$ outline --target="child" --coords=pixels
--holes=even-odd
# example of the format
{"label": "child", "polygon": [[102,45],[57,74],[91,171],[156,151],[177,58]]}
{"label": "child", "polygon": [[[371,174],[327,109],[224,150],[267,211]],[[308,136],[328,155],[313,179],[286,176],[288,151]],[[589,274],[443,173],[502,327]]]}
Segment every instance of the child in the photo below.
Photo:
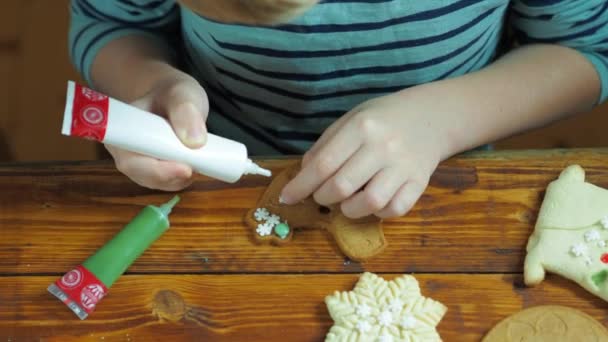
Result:
{"label": "child", "polygon": [[[99,90],[168,118],[182,143],[193,148],[204,146],[206,130],[245,143],[253,154],[305,153],[300,174],[283,190],[281,201],[291,205],[312,194],[321,205],[340,203],[343,214],[354,218],[372,214],[385,218],[404,215],[422,194],[439,162],[455,154],[591,108],[608,97],[608,0],[325,0],[318,3],[314,0],[72,0],[71,57],[88,82]],[[170,191],[180,190],[189,185],[193,171],[185,165],[153,159],[107,146],[119,170],[142,186]],[[512,29],[522,46],[500,56],[496,51],[504,31]]]}

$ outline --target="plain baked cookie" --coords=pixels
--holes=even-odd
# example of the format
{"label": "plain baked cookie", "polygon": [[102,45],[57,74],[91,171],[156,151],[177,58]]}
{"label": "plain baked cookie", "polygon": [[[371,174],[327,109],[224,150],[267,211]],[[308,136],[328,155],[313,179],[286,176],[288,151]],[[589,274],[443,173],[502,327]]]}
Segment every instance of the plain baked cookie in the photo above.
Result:
{"label": "plain baked cookie", "polygon": [[503,320],[488,333],[482,342],[603,342],[608,341],[608,332],[604,326],[593,318],[582,312],[571,308],[560,306],[538,306],[521,311]]}
{"label": "plain baked cookie", "polygon": [[[284,205],[279,202],[279,195],[283,188],[298,172],[300,167],[298,162],[279,173],[273,180],[259,200],[256,206],[246,213],[245,222],[252,230],[256,240],[260,242],[282,245],[290,242],[294,234],[294,229],[326,229],[333,237],[341,251],[349,258],[356,261],[364,261],[378,254],[386,247],[387,243],[383,233],[380,219],[375,216],[370,216],[359,219],[349,219],[342,214],[338,206],[321,207],[310,197],[295,205]],[[288,225],[289,231],[282,237],[272,231],[280,222]]]}
{"label": "plain baked cookie", "polygon": [[608,191],[585,181],[585,172],[579,165],[573,165],[563,170],[558,179],[552,182],[548,187],[542,204],[533,234],[529,238],[524,268],[524,280],[527,285],[532,286],[540,283],[544,278],[546,271],[558,274],[574,281],[587,290],[607,301],[608,298]]}
{"label": "plain baked cookie", "polygon": [[360,278],[354,289],[348,292],[336,292],[325,299],[326,305],[334,323],[326,337],[326,342],[346,341],[351,342],[411,342],[415,341],[434,342],[441,341],[436,327],[447,311],[446,307],[439,302],[422,296],[417,280],[413,276],[403,275],[391,281],[387,281],[372,273],[366,272]]}

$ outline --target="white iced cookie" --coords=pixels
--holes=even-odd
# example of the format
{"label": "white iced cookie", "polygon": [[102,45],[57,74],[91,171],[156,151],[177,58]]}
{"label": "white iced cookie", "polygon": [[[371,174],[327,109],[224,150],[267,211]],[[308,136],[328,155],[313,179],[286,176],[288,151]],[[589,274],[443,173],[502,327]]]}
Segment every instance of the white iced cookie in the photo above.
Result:
{"label": "white iced cookie", "polygon": [[325,299],[326,305],[334,323],[326,337],[326,342],[336,341],[363,342],[386,341],[392,342],[407,341],[442,341],[435,328],[448,309],[441,303],[422,296],[417,280],[413,276],[405,275],[401,276],[391,281],[386,281],[374,274],[366,272],[361,277],[353,290],[348,292],[336,292]]}
{"label": "white iced cookie", "polygon": [[532,286],[540,283],[544,278],[546,271],[558,274],[574,281],[587,290],[603,299],[608,301],[608,250],[607,246],[608,232],[608,190],[586,182],[584,170],[577,164],[564,169],[558,178],[548,186],[539,214],[533,234],[529,238],[524,268],[524,278],[527,285]]}

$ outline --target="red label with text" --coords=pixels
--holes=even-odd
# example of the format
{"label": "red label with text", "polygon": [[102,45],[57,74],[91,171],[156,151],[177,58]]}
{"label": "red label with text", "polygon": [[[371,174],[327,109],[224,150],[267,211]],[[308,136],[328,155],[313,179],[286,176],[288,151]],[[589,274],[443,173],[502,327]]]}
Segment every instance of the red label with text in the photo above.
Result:
{"label": "red label with text", "polygon": [[72,112],[72,116],[71,135],[99,141],[103,141],[105,136],[108,119],[109,98],[106,96],[88,88],[76,84],[75,88]]}
{"label": "red label with text", "polygon": [[93,311],[97,303],[107,294],[108,290],[104,284],[92,273],[87,269],[80,265],[66,274],[60,279],[55,282],[55,285],[59,287],[66,295],[68,297],[63,301],[66,305],[71,302],[75,302],[89,314]]}

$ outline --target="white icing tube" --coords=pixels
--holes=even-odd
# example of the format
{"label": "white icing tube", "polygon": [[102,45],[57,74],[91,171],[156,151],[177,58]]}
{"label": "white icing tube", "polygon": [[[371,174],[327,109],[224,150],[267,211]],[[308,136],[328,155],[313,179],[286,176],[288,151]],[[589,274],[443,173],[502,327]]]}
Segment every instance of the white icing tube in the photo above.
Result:
{"label": "white icing tube", "polygon": [[238,181],[244,174],[271,176],[271,172],[256,165],[248,156],[246,146],[235,141],[209,134],[205,146],[199,149],[191,149],[183,145],[175,134],[168,121],[161,117],[108,97],[73,82],[69,80],[68,85],[66,105],[62,130],[62,134],[69,136],[77,136],[102,142],[123,149],[161,159],[179,162],[189,165],[198,173],[220,180],[231,183]]}

